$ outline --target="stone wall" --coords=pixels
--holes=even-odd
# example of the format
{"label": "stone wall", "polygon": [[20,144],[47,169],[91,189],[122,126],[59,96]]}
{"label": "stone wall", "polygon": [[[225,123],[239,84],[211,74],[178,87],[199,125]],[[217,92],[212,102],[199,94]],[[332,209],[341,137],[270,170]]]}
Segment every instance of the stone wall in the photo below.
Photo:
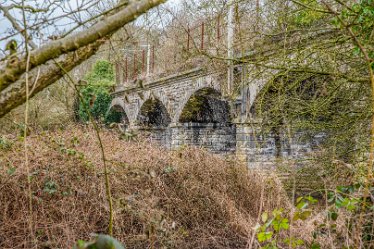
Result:
{"label": "stone wall", "polygon": [[175,149],[185,145],[205,148],[213,153],[224,155],[235,155],[239,161],[246,162],[249,167],[255,168],[259,167],[264,168],[273,166],[277,159],[283,159],[287,160],[291,159],[300,164],[311,156],[312,152],[316,150],[323,139],[324,135],[320,134],[307,138],[305,136],[305,132],[295,132],[290,140],[288,133],[282,132],[279,136],[278,145],[276,135],[269,133],[265,134],[261,133],[259,127],[254,127],[247,124],[234,124],[204,123],[184,123],[173,126],[164,128],[154,128],[151,130],[147,130],[148,138],[152,141],[160,144],[169,149]]}
{"label": "stone wall", "polygon": [[230,124],[208,123],[185,123],[177,126],[171,127],[171,148],[175,148],[179,147],[183,145],[192,145],[201,147],[205,148],[214,153],[225,154],[230,153],[234,153],[236,148],[236,129],[234,125]]}
{"label": "stone wall", "polygon": [[273,166],[277,158],[288,159],[294,160],[297,163],[302,164],[303,161],[308,160],[314,151],[318,150],[318,147],[324,138],[324,134],[318,134],[307,137],[305,131],[293,132],[291,139],[285,131],[281,132],[278,137],[278,146],[276,141],[277,139],[275,135],[271,133],[262,134],[259,127],[255,127],[248,124],[242,124],[236,126],[236,154],[238,159],[242,161],[247,162],[250,167],[260,167]]}
{"label": "stone wall", "polygon": [[170,149],[175,149],[184,145],[201,147],[205,148],[214,153],[221,154],[231,154],[235,153],[236,139],[236,129],[234,125],[229,124],[207,123],[182,123],[184,124],[179,124],[165,128],[155,128],[147,131],[149,139],[152,141],[157,142],[163,146]]}

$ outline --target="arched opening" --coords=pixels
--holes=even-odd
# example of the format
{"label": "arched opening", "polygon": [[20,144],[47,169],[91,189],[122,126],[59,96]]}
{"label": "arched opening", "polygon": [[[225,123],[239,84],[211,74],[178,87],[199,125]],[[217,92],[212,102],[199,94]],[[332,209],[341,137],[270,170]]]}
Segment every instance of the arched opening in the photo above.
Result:
{"label": "arched opening", "polygon": [[157,99],[151,98],[144,102],[144,103],[141,108],[138,116],[137,119],[138,124],[141,126],[149,128],[157,128],[166,127],[170,124],[171,120],[171,119],[165,107],[162,102]]}
{"label": "arched opening", "polygon": [[325,125],[330,126],[329,121],[331,111],[329,107],[333,106],[333,97],[336,93],[337,87],[333,85],[333,81],[330,76],[322,76],[309,73],[289,73],[285,74],[280,74],[270,81],[262,88],[251,107],[251,116],[260,122],[262,137],[262,147],[272,144],[268,149],[275,158],[299,156],[312,150],[312,146],[321,142],[319,138],[324,132],[323,128]]}
{"label": "arched opening", "polygon": [[[295,119],[299,122],[311,119],[315,121],[325,120],[327,114],[325,113],[320,114],[316,108],[316,104],[324,103],[326,98],[330,99],[329,91],[336,91],[335,86],[329,88],[333,81],[330,76],[321,76],[308,73],[288,73],[287,75],[281,74],[277,76],[263,87],[257,96],[251,108],[251,114],[255,117],[259,117],[262,121],[264,125],[281,125],[288,120]],[[321,111],[325,111],[321,107]]]}
{"label": "arched opening", "polygon": [[211,88],[204,88],[195,92],[189,99],[185,105],[179,118],[179,123],[181,124],[173,133],[173,143],[179,145],[190,145],[203,147],[214,153],[232,153],[235,149],[236,126],[230,123],[230,111],[228,102],[222,99],[220,92],[217,91]]}
{"label": "arched opening", "polygon": [[113,123],[120,123],[126,125],[130,124],[129,123],[129,120],[127,115],[125,111],[122,106],[118,105],[115,105],[111,107],[107,114],[108,117],[110,117],[110,122]]}
{"label": "arched opening", "polygon": [[230,116],[229,107],[228,102],[221,99],[221,94],[217,91],[211,88],[203,88],[194,93],[189,99],[183,109],[178,122],[187,123],[191,122],[196,123],[219,123],[224,124],[230,122]]}

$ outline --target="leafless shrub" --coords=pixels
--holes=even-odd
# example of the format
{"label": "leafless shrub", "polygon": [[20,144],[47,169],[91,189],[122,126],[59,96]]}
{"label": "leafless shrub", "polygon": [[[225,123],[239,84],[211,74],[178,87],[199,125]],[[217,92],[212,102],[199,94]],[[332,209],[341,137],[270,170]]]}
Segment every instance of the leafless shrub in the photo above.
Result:
{"label": "leafless shrub", "polygon": [[[250,171],[245,167],[229,162],[198,149],[187,148],[169,152],[144,142],[122,142],[114,133],[103,132],[103,143],[105,147],[108,161],[111,165],[111,175],[115,214],[115,223],[114,236],[126,243],[129,248],[162,248],[244,248],[256,222],[261,201],[264,210],[271,210],[279,206],[290,207],[278,182]],[[28,237],[27,217],[28,213],[26,188],[27,184],[20,142],[10,136],[6,139],[14,140],[11,150],[2,151],[0,162],[4,166],[0,172],[0,201],[1,205],[0,224],[0,248],[33,248],[37,245],[49,248],[69,248],[77,239],[88,238],[90,233],[102,233],[106,231],[107,221],[107,210],[104,187],[100,178],[104,177],[100,157],[93,130],[86,127],[72,127],[67,130],[35,134],[28,138],[32,153],[30,157],[34,212],[33,217],[36,234],[36,241],[31,243]]]}

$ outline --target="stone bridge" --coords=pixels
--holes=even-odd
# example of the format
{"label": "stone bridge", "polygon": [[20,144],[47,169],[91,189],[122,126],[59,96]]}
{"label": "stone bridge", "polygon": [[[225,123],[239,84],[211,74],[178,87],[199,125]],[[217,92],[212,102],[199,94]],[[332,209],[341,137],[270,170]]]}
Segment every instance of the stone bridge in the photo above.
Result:
{"label": "stone bridge", "polygon": [[137,127],[141,121],[142,116],[141,109],[146,103],[152,103],[161,105],[161,112],[164,108],[166,113],[159,113],[162,115],[166,115],[163,121],[174,124],[178,123],[183,109],[191,97],[200,90],[209,89],[213,90],[217,94],[221,93],[221,84],[219,75],[206,73],[201,69],[196,69],[180,74],[174,75],[144,84],[137,82],[136,86],[116,90],[112,106],[121,107],[126,114],[125,122],[127,122],[132,127]]}
{"label": "stone bridge", "polygon": [[235,68],[237,80],[246,82],[235,99],[225,98],[225,88],[227,80],[227,73],[208,73],[202,69],[195,69],[182,73],[148,82],[136,81],[130,86],[125,86],[122,81],[117,85],[111,107],[123,113],[123,122],[128,129],[136,129],[148,134],[150,139],[159,143],[168,148],[173,149],[183,145],[191,145],[203,147],[215,153],[235,155],[238,159],[248,162],[249,166],[254,167],[269,165],[273,165],[275,160],[280,157],[288,159],[298,159],[305,158],[321,140],[317,137],[311,141],[304,141],[301,137],[301,132],[295,134],[290,138],[284,134],[264,134],[260,132],[260,128],[255,119],[251,117],[250,111],[259,91],[273,75],[269,75],[254,79],[244,78],[245,67],[240,66]]}

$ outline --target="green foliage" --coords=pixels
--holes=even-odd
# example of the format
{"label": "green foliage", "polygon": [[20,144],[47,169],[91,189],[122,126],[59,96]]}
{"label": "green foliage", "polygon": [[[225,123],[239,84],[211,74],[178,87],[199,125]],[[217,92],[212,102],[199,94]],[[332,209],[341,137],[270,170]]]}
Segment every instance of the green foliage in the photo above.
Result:
{"label": "green foliage", "polygon": [[[357,185],[345,186],[338,186],[335,192],[329,192],[328,196],[328,200],[329,202],[334,204],[334,207],[338,209],[340,208],[344,208],[349,211],[352,212],[356,210],[357,210],[359,203],[361,202],[359,198],[350,196],[361,187],[359,184],[355,184]],[[334,216],[331,217],[335,220],[336,220],[336,218],[334,219]]]}
{"label": "green foliage", "polygon": [[74,149],[62,148],[61,147],[61,152],[66,153],[68,155],[73,156],[77,155],[78,152]]}
{"label": "green foliage", "polygon": [[290,217],[294,221],[301,220],[305,220],[311,216],[312,211],[307,208],[311,205],[315,204],[317,200],[310,196],[305,197],[298,197],[296,205],[296,210],[292,218],[282,209],[274,209],[270,215],[266,212],[262,213],[261,218],[262,225],[258,224],[256,228],[258,241],[263,244],[261,248],[271,249],[282,248],[287,245],[291,248],[297,248],[304,245],[306,243],[301,239],[295,238],[291,236],[284,238],[281,237],[282,231],[286,231],[290,229]]}
{"label": "green foliage", "polygon": [[[367,50],[368,55],[371,60],[371,65],[374,70],[374,51],[372,46],[374,37],[374,0],[360,0],[359,2],[355,3],[349,8],[344,8],[339,15],[333,19],[333,24],[343,30],[347,29],[349,26],[357,40],[360,42],[362,47]],[[358,56],[362,56],[363,52],[359,46],[355,44],[356,45],[353,50],[353,55]]]}
{"label": "green foliage", "polygon": [[12,176],[16,171],[16,168],[12,166],[8,168],[7,172],[6,172],[8,176]]}
{"label": "green foliage", "polygon": [[73,248],[74,249],[125,249],[125,245],[124,247],[119,241],[108,235],[104,235],[100,234],[95,237],[92,241],[88,242],[82,240],[78,240],[76,244]]}
{"label": "green foliage", "polygon": [[87,85],[81,88],[80,92],[83,97],[83,101],[81,100],[79,104],[79,108],[78,113],[81,120],[87,122],[89,119],[88,110],[94,119],[101,121],[105,123],[120,122],[121,118],[121,113],[109,109],[112,100],[112,96],[110,94],[110,90],[114,84],[114,73],[112,64],[106,61],[98,61],[93,68],[93,70],[85,77],[88,83]]}
{"label": "green foliage", "polygon": [[0,137],[0,150],[7,150],[11,149],[13,143],[9,140],[4,137]]}
{"label": "green foliage", "polygon": [[16,53],[17,51],[17,49],[18,45],[16,40],[13,39],[9,41],[6,45],[5,50],[9,51],[10,55],[12,55]]}
{"label": "green foliage", "polygon": [[95,82],[99,82],[105,80],[112,82],[114,81],[114,72],[113,67],[111,63],[105,60],[100,60],[96,62],[91,72],[86,75],[86,77],[85,77],[88,82],[92,84],[95,84]]}
{"label": "green foliage", "polygon": [[57,143],[59,147],[59,151],[63,154],[65,154],[71,157],[74,157],[80,160],[86,164],[87,168],[92,168],[92,162],[86,158],[86,156],[81,152],[76,149],[79,144],[79,138],[75,136],[72,137],[70,141],[71,146],[75,148],[68,148],[63,140],[57,141],[53,141]]}
{"label": "green foliage", "polygon": [[[374,239],[372,233],[374,209],[373,200],[369,197],[374,194],[374,186],[370,187],[369,193],[365,193],[365,186],[361,183],[344,186],[339,186],[333,191],[329,191],[327,195],[327,207],[323,213],[324,216],[322,220],[314,222],[315,228],[312,233],[314,241],[308,243],[299,238],[290,236],[290,234],[283,232],[290,230],[291,226],[299,221],[298,224],[308,224],[301,222],[308,221],[312,216],[313,211],[319,211],[316,207],[317,200],[311,196],[299,197],[296,201],[295,210],[291,216],[282,209],[274,209],[271,214],[264,212],[261,216],[261,223],[256,226],[257,239],[261,244],[262,248],[305,248],[318,249],[322,246],[316,241],[323,241],[327,234],[338,239],[348,235],[353,238],[355,233],[360,230],[362,231],[361,240],[365,246],[362,248],[369,248]],[[344,225],[346,230],[338,230],[338,226]],[[339,241],[335,241],[337,246],[339,245]],[[360,217],[366,217],[362,221]],[[353,243],[351,247],[355,248]]]}
{"label": "green foliage", "polygon": [[[328,192],[328,197],[327,201],[329,205],[326,215],[322,223],[318,227],[318,228],[313,234],[314,238],[325,235],[327,230],[330,231],[330,234],[335,234],[337,237],[342,236],[337,228],[339,223],[340,227],[344,223],[348,230],[344,233],[351,237],[358,231],[358,229],[362,231],[361,238],[363,244],[364,244],[363,248],[369,248],[374,240],[372,231],[374,216],[374,203],[366,193],[366,186],[358,183],[353,185],[339,186],[333,191]],[[374,187],[372,185],[369,189],[369,195],[373,195],[374,191]],[[365,217],[365,219],[361,221],[361,217]]]}
{"label": "green foliage", "polygon": [[[310,26],[314,24],[322,18],[324,17],[324,14],[318,10],[322,9],[320,5],[317,0],[299,0],[300,3],[304,5],[304,6],[298,6],[299,7],[291,16],[290,24],[292,25],[292,24],[296,26],[297,27],[306,27]],[[305,6],[308,6],[308,8],[304,7]]]}
{"label": "green foliage", "polygon": [[[342,10],[339,17],[348,25],[350,25],[353,31],[364,40],[368,43],[372,37],[373,33],[374,21],[374,0],[362,0],[352,5],[351,8],[346,8]],[[341,28],[345,28],[343,23],[338,18],[334,18],[333,23]]]}
{"label": "green foliage", "polygon": [[122,133],[121,133],[119,138],[124,140],[127,141],[135,141],[137,137],[138,134],[131,132],[124,132]]}
{"label": "green foliage", "polygon": [[49,180],[45,182],[44,185],[43,191],[51,195],[55,194],[57,191],[58,186],[57,183],[52,180]]}

